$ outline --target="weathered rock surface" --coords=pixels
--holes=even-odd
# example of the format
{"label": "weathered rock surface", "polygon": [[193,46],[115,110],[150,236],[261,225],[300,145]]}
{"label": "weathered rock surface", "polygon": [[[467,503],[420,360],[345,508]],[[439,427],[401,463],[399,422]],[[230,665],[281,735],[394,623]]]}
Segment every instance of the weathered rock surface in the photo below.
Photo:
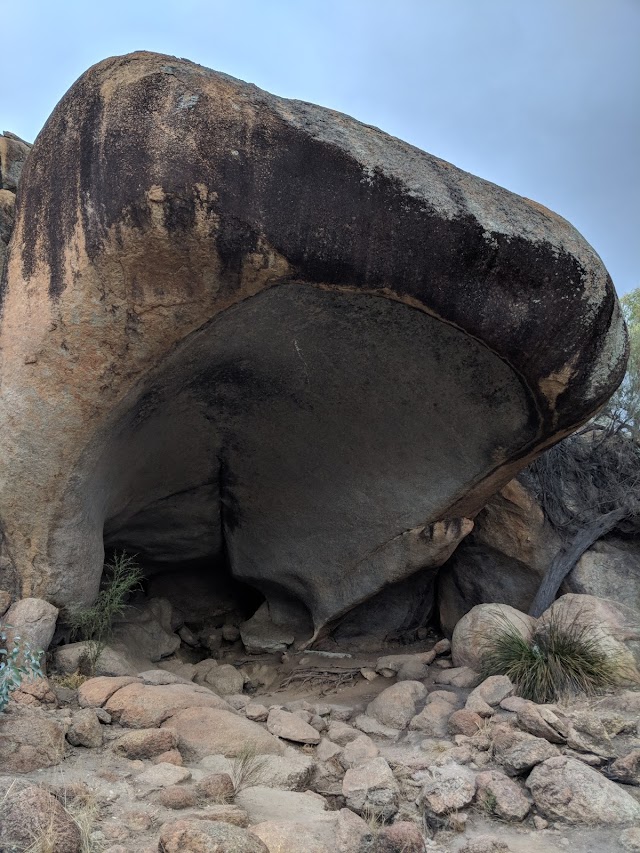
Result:
{"label": "weathered rock surface", "polygon": [[10,626],[10,634],[20,637],[22,641],[28,642],[32,651],[46,651],[53,637],[59,610],[48,602],[38,598],[23,598],[11,605],[3,618],[3,622],[6,626]]}
{"label": "weathered rock surface", "polygon": [[[3,293],[0,332],[0,458],[7,473],[0,488],[5,574],[19,579],[23,595],[41,595],[59,605],[90,602],[98,592],[105,542],[167,566],[181,560],[228,561],[232,575],[264,592],[274,624],[317,630],[384,588],[441,565],[472,528],[471,519],[497,489],[542,448],[589,417],[615,388],[625,369],[626,337],[613,286],[597,255],[569,224],[541,206],[476,178],[379,131],[330,110],[280,98],[183,60],[146,52],[101,61],[80,78],[54,111],[26,160]],[[427,601],[410,601],[422,617]]]}
{"label": "weathered rock surface", "polygon": [[65,730],[61,725],[41,712],[26,709],[0,714],[0,766],[3,772],[25,773],[61,763],[65,753]]}
{"label": "weathered rock surface", "polygon": [[165,853],[234,853],[269,853],[268,848],[257,836],[246,830],[221,821],[216,821],[189,819],[191,820],[179,820],[166,823],[161,826],[159,848]]}
{"label": "weathered rock surface", "polygon": [[0,796],[2,800],[2,807],[0,811],[0,849],[7,852],[34,849],[35,844],[42,841],[43,848],[60,853],[80,853],[82,846],[81,832],[77,823],[57,799],[41,787],[34,785],[25,786],[13,785],[7,788],[0,783]]}
{"label": "weathered rock surface", "polygon": [[624,824],[640,820],[640,804],[623,789],[580,761],[564,756],[546,760],[533,769],[526,782],[537,808],[547,817],[573,824]]}
{"label": "weathered rock surface", "polygon": [[148,728],[158,726],[169,717],[184,709],[206,708],[219,709],[230,712],[231,708],[224,700],[205,688],[190,684],[146,685],[136,682],[124,686],[114,692],[106,702],[104,707],[112,716],[124,726],[135,728]]}
{"label": "weathered rock surface", "polygon": [[280,754],[284,751],[282,743],[258,724],[225,710],[209,707],[188,707],[175,713],[162,725],[175,731],[178,741],[178,747],[183,755],[196,759],[215,754],[235,756],[251,745],[260,754]]}
{"label": "weathered rock surface", "polygon": [[427,697],[427,689],[418,681],[407,680],[395,684],[381,692],[367,707],[367,714],[386,726],[396,729],[404,729],[416,714],[416,705]]}
{"label": "weathered rock surface", "polygon": [[278,737],[291,741],[304,744],[318,744],[320,740],[320,735],[317,730],[302,719],[294,714],[280,709],[274,709],[269,712],[267,723],[267,728],[270,733]]}
{"label": "weathered rock surface", "polygon": [[398,809],[399,788],[387,761],[381,757],[377,757],[346,771],[342,784],[342,792],[345,798],[347,806],[359,814],[366,813],[374,814],[381,820],[388,820],[394,816]]}

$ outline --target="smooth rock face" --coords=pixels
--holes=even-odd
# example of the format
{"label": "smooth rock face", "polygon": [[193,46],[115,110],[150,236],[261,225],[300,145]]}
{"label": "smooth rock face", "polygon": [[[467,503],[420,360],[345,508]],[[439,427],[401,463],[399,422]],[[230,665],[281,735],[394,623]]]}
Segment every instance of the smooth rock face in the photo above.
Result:
{"label": "smooth rock face", "polygon": [[163,824],[160,833],[159,849],[166,853],[222,853],[269,853],[268,848],[256,835],[246,830],[221,821],[198,820],[193,819],[173,821]]}
{"label": "smooth rock face", "polygon": [[386,726],[397,729],[404,729],[416,714],[416,704],[427,697],[427,690],[420,682],[408,680],[396,683],[379,694],[367,707],[367,714]]}
{"label": "smooth rock face", "polygon": [[12,628],[14,634],[29,643],[32,651],[46,651],[53,637],[59,610],[48,602],[38,598],[24,598],[14,603],[7,611],[3,619],[4,623]]}
{"label": "smooth rock face", "polygon": [[295,714],[279,709],[274,709],[268,714],[267,724],[267,728],[270,733],[278,737],[295,742],[305,744],[318,744],[320,740],[320,736],[317,730],[310,725]]}
{"label": "smooth rock face", "polygon": [[284,748],[279,740],[267,732],[258,724],[225,710],[208,707],[198,707],[177,711],[163,726],[174,730],[177,736],[179,749],[186,757],[198,759],[208,755],[219,754],[227,756],[237,756],[248,746],[253,746],[258,754],[281,754]]}
{"label": "smooth rock face", "polygon": [[547,817],[573,824],[624,824],[640,820],[640,804],[623,789],[580,761],[571,758],[557,757],[545,761],[533,769],[526,782],[537,808]]}
{"label": "smooth rock face", "polygon": [[360,814],[369,812],[375,814],[382,820],[389,820],[398,811],[398,785],[386,760],[381,757],[377,757],[346,771],[342,785],[342,792],[346,800],[347,806]]}
{"label": "smooth rock face", "polygon": [[264,592],[275,625],[294,618],[316,631],[385,587],[442,564],[472,528],[471,516],[542,447],[588,418],[617,386],[625,367],[627,338],[611,281],[596,254],[571,226],[553,213],[339,113],[272,95],[175,57],[139,53],[103,61],[84,74],[58,105],[27,158],[3,291],[0,327],[0,456],[8,473],[0,488],[0,514],[7,574],[19,578],[23,595],[41,595],[59,605],[91,601],[98,591],[105,543],[167,565],[181,559],[227,562],[233,575]]}

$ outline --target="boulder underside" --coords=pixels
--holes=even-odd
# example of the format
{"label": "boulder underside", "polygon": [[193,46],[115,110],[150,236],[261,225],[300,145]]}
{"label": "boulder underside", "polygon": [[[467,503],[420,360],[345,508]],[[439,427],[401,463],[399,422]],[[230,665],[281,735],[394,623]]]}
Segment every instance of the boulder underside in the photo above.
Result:
{"label": "boulder underside", "polygon": [[[0,483],[0,584],[65,605],[92,601],[99,587],[105,546],[134,552],[155,570],[199,564],[205,572],[226,572],[264,594],[272,620],[314,634],[336,622],[366,601],[436,571],[471,530],[476,512],[530,459],[588,418],[616,388],[626,363],[626,337],[613,286],[596,254],[568,223],[546,210],[354,120],[320,107],[279,99],[232,78],[171,57],[141,53],[107,60],[83,74],[55,110],[27,158],[3,283],[0,328],[0,451],[5,475]],[[414,602],[404,592],[387,610],[387,628],[404,621]]]}

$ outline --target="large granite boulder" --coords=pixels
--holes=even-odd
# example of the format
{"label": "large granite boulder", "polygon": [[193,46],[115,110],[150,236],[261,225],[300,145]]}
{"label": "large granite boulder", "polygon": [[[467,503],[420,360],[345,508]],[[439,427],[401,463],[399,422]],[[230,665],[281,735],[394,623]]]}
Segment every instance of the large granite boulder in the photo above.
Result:
{"label": "large granite boulder", "polygon": [[127,548],[155,566],[202,560],[205,572],[228,572],[265,594],[273,621],[314,633],[385,588],[441,565],[471,529],[476,512],[530,459],[589,417],[617,387],[626,363],[626,335],[612,283],[594,250],[558,215],[346,116],[309,104],[277,98],[242,82],[174,57],[137,53],[105,60],[87,71],[62,99],[39,136],[26,162],[3,290],[0,332],[0,457],[7,473],[0,486],[0,526],[4,542],[2,587],[19,584],[22,595],[41,595],[59,605],[91,601],[98,592],[104,545]]}

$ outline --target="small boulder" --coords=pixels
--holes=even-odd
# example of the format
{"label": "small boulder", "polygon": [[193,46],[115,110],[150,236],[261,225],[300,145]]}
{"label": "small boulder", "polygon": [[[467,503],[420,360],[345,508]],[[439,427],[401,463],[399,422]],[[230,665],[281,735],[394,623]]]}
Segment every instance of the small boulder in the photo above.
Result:
{"label": "small boulder", "polygon": [[425,845],[423,836],[416,824],[409,821],[396,821],[393,825],[381,827],[375,839],[373,853],[424,853]]}
{"label": "small boulder", "polygon": [[367,707],[367,714],[377,720],[384,725],[397,729],[405,729],[416,713],[417,703],[424,700],[427,695],[427,690],[420,682],[408,680],[396,683],[379,694]]}
{"label": "small boulder", "polygon": [[241,624],[239,628],[241,638],[246,650],[250,654],[273,653],[283,652],[295,641],[295,636],[284,627],[278,626],[271,621],[268,603],[264,602],[250,619]]}
{"label": "small boulder", "polygon": [[345,770],[379,756],[379,750],[371,738],[364,734],[346,744],[339,759],[341,764]]}
{"label": "small boulder", "polygon": [[164,853],[223,853],[269,853],[268,848],[257,836],[245,829],[220,821],[191,819],[173,821],[163,824],[160,831],[159,848]]}
{"label": "small boulder", "polygon": [[480,773],[476,776],[477,794],[478,802],[486,808],[490,813],[508,821],[522,821],[530,811],[530,804],[519,785],[500,771],[486,771]]}
{"label": "small boulder", "polygon": [[546,760],[533,769],[526,782],[538,810],[547,818],[571,824],[596,824],[613,825],[640,821],[640,804],[628,793],[598,772],[580,761],[562,756]]}
{"label": "small boulder", "polygon": [[94,710],[89,708],[79,710],[73,714],[71,724],[66,736],[70,744],[74,746],[80,746],[88,748],[96,748],[101,746],[103,742],[103,734],[100,722]]}
{"label": "small boulder", "polygon": [[264,786],[256,786],[241,790],[236,796],[235,800],[236,804],[246,811],[249,817],[250,825],[272,820],[276,821],[287,820],[303,823],[307,821],[312,821],[315,817],[324,813],[326,809],[326,803],[322,797],[305,793],[295,792],[269,788]]}
{"label": "small boulder", "polygon": [[505,728],[495,731],[493,738],[493,750],[495,759],[504,769],[508,775],[515,776],[526,773],[536,765],[546,760],[561,755],[558,747],[541,738],[522,732]]}
{"label": "small boulder", "polygon": [[448,732],[448,721],[454,710],[454,708],[450,702],[442,699],[435,699],[427,704],[424,709],[411,720],[409,726],[410,730],[415,730],[423,732],[427,737],[446,737]]}
{"label": "small boulder", "polygon": [[196,789],[198,796],[213,803],[220,804],[228,803],[233,799],[235,791],[233,781],[230,775],[226,773],[213,773],[206,776],[199,780],[196,785]]}
{"label": "small boulder", "polygon": [[609,768],[611,776],[617,781],[629,784],[640,785],[640,749],[633,749],[633,750],[614,761]]}
{"label": "small boulder", "polygon": [[44,789],[35,785],[24,787],[12,784],[8,789],[0,790],[0,800],[2,804],[0,811],[0,851],[34,850],[34,843],[46,838],[47,849],[59,853],[79,853],[83,849],[80,828],[74,819],[58,800]]}
{"label": "small boulder", "polygon": [[464,808],[471,803],[475,795],[476,785],[473,772],[466,767],[453,763],[449,763],[439,767],[430,767],[431,777],[424,784],[418,800],[429,814],[439,816]]}
{"label": "small boulder", "polygon": [[472,691],[468,698],[477,697],[492,707],[498,706],[504,699],[513,695],[515,689],[513,684],[507,676],[501,675],[497,675],[488,677]]}
{"label": "small boulder", "polygon": [[468,708],[464,708],[453,712],[448,719],[448,729],[451,734],[461,734],[471,737],[478,733],[483,724],[483,720],[481,716]]}
{"label": "small boulder", "polygon": [[389,820],[397,813],[399,788],[389,765],[385,759],[380,756],[346,771],[342,785],[342,793],[345,798],[347,806],[358,814],[370,813],[385,821]]}
{"label": "small boulder", "polygon": [[150,729],[140,729],[128,732],[112,743],[112,750],[133,760],[151,759],[177,747],[177,738],[175,733],[171,728],[162,729],[152,728]]}
{"label": "small boulder", "polygon": [[435,684],[448,685],[461,688],[472,688],[478,685],[481,681],[481,677],[478,672],[466,666],[444,669],[436,673],[434,677]]}
{"label": "small boulder", "polygon": [[144,785],[154,789],[176,785],[191,778],[191,771],[186,768],[167,763],[159,763],[147,769],[138,775],[135,779],[136,783]]}
{"label": "small boulder", "polygon": [[320,741],[320,735],[317,730],[302,719],[296,714],[279,709],[272,709],[269,713],[267,720],[267,728],[270,733],[281,738],[298,743],[307,744],[318,744]]}
{"label": "small boulder", "polygon": [[59,764],[65,756],[65,729],[42,711],[28,709],[16,710],[9,713],[0,714],[0,766],[4,772],[25,773]]}
{"label": "small boulder", "polygon": [[231,708],[224,700],[206,688],[189,683],[181,683],[157,686],[138,683],[131,683],[117,690],[106,702],[105,708],[120,725],[132,728],[147,728],[158,726],[169,717],[184,709],[205,708],[223,710],[231,714]]}

